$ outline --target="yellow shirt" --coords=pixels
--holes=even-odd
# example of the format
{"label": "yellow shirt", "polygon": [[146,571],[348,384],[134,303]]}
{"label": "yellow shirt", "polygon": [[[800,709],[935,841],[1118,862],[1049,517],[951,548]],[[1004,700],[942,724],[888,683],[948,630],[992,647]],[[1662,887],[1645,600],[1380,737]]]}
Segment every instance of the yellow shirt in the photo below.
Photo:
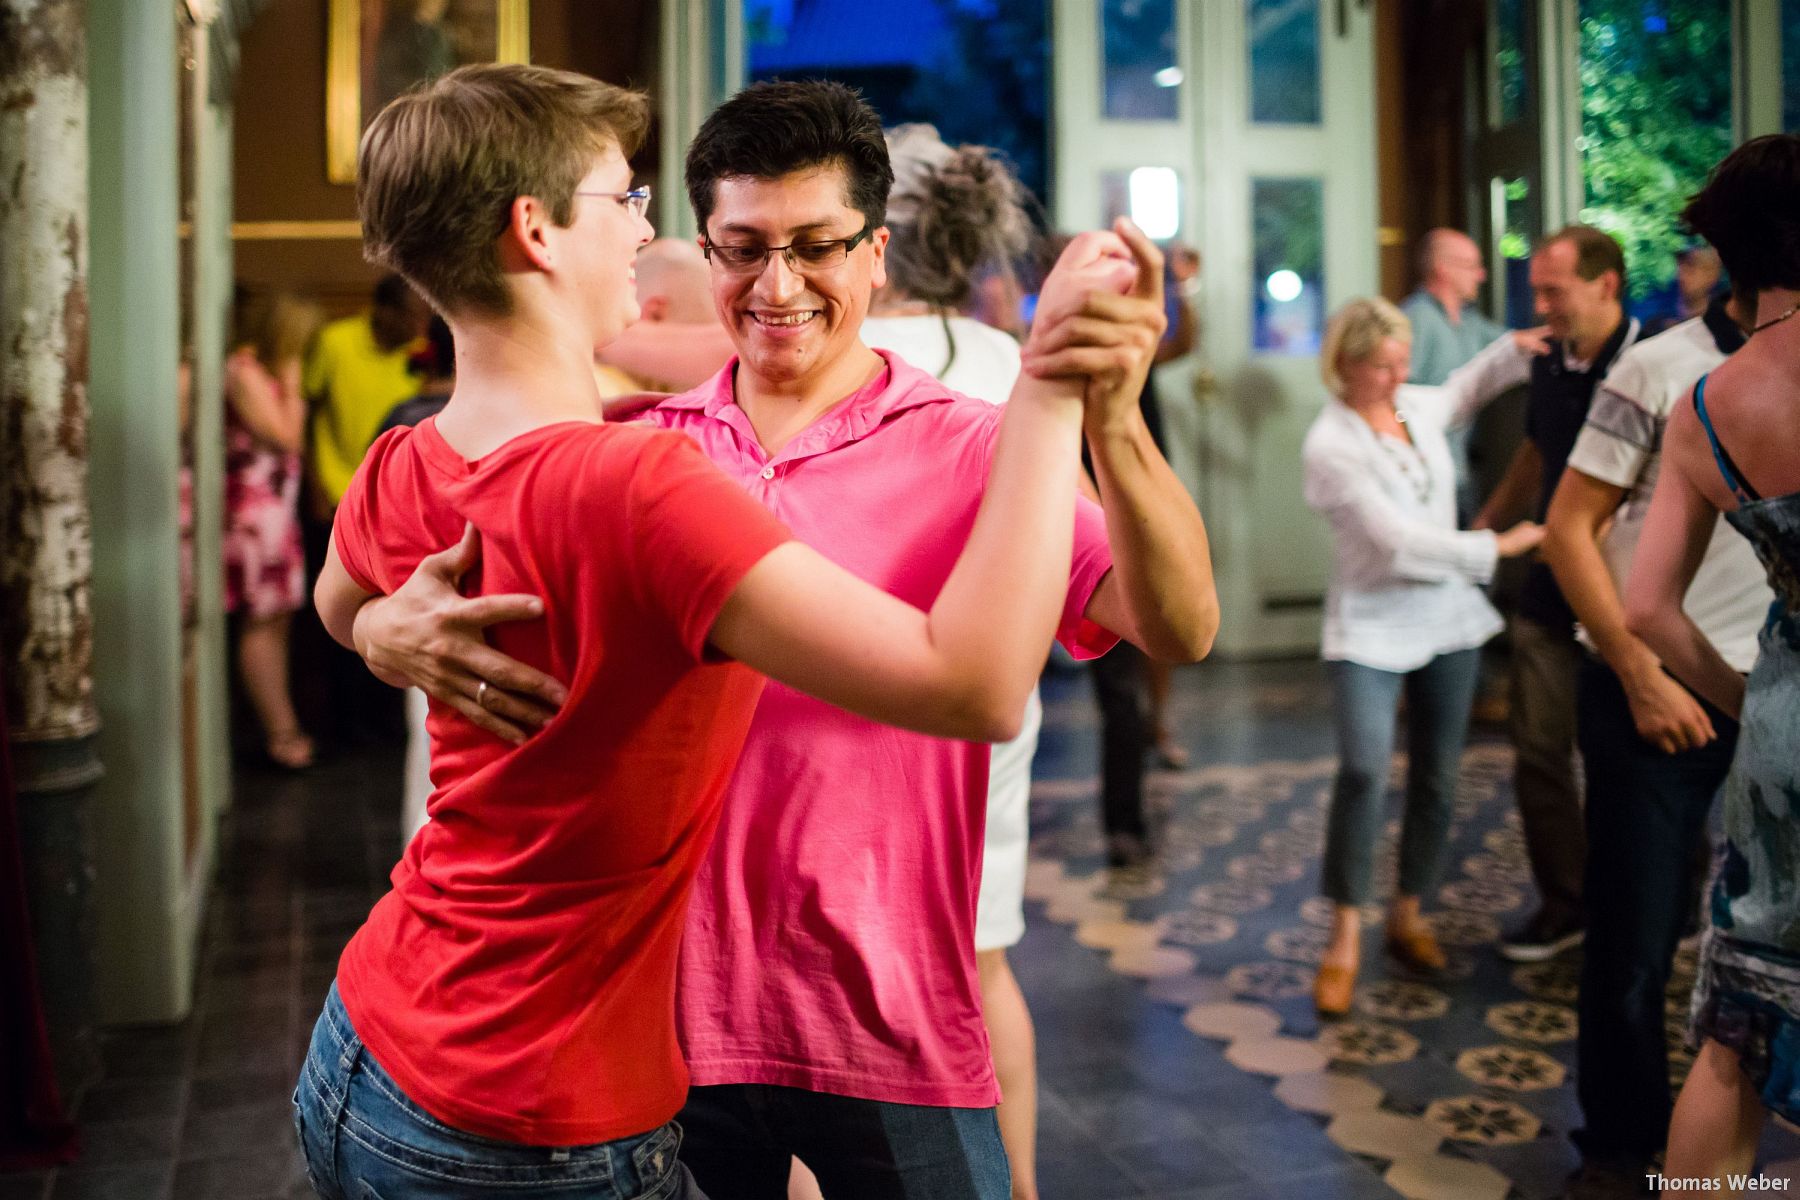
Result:
{"label": "yellow shirt", "polygon": [[386,416],[395,405],[418,394],[420,379],[406,369],[416,342],[393,351],[384,351],[376,344],[367,313],[331,322],[320,331],[305,367],[303,386],[307,395],[318,402],[311,421],[310,441],[314,474],[333,504],[339,502]]}

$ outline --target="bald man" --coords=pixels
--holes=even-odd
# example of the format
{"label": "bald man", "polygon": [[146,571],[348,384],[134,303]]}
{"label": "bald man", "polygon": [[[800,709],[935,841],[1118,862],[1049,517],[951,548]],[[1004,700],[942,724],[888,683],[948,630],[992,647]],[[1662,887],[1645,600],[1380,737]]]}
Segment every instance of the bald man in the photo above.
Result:
{"label": "bald man", "polygon": [[1487,274],[1479,247],[1465,233],[1443,227],[1430,231],[1421,242],[1418,260],[1420,287],[1400,305],[1413,325],[1411,372],[1408,382],[1436,386],[1507,330],[1473,306]]}
{"label": "bald man", "polygon": [[716,317],[711,293],[712,273],[696,242],[673,238],[657,238],[640,249],[634,267],[641,319],[595,355],[600,366],[624,372],[649,391],[683,392],[711,378],[735,353],[731,340]]}

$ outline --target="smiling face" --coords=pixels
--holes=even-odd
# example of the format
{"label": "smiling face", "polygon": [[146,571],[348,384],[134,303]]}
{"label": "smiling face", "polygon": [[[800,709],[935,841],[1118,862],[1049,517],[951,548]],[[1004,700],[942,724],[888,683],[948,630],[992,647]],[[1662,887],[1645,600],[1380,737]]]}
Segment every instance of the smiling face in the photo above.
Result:
{"label": "smiling face", "polygon": [[1550,242],[1533,255],[1530,266],[1530,282],[1534,295],[1535,311],[1555,339],[1581,344],[1606,335],[1616,317],[1617,276],[1607,271],[1590,280],[1580,276],[1578,251],[1573,242],[1564,239]]}
{"label": "smiling face", "polygon": [[566,265],[570,282],[584,303],[596,346],[610,341],[640,317],[633,269],[638,248],[653,238],[654,230],[644,217],[633,215],[618,195],[631,189],[631,170],[615,144],[608,144],[576,188],[569,227],[557,231],[557,264]]}
{"label": "smiling face", "polygon": [[[779,253],[769,255],[759,270],[731,271],[714,255],[711,278],[715,311],[734,341],[743,367],[770,384],[794,386],[823,375],[860,345],[859,332],[875,288],[886,283],[884,256],[888,233],[883,227],[852,249],[842,262],[828,268],[798,271]],[[725,177],[715,184],[715,202],[705,233],[714,246],[772,246],[855,237],[866,225],[865,214],[848,204],[845,171],[836,164],[768,179],[739,176]]]}

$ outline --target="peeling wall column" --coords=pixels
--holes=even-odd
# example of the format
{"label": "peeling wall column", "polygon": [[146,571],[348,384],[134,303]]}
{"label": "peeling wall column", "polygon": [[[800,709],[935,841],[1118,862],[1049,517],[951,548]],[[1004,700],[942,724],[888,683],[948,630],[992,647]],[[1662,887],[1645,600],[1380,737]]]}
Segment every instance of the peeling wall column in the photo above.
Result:
{"label": "peeling wall column", "polygon": [[0,674],[14,755],[26,873],[45,1002],[64,1088],[85,1082],[94,1069],[91,990],[91,810],[94,787],[101,773],[93,745],[98,726],[92,683],[91,541],[88,490],[88,101],[84,0],[0,0]]}

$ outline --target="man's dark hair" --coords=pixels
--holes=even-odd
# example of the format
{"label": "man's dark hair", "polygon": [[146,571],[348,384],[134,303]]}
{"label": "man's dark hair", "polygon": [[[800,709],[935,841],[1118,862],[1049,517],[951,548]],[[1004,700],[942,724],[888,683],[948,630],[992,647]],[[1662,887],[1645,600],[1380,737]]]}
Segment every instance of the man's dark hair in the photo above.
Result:
{"label": "man's dark hair", "polygon": [[716,200],[716,184],[721,178],[742,177],[767,180],[805,169],[840,165],[847,178],[847,203],[862,212],[871,227],[883,226],[893,175],[880,118],[855,90],[830,80],[761,82],[748,87],[716,109],[702,125],[688,151],[685,170],[687,191],[700,229],[704,233]]}
{"label": "man's dark hair", "polygon": [[1558,242],[1568,242],[1576,249],[1576,273],[1583,280],[1592,281],[1609,271],[1615,272],[1618,280],[1618,297],[1623,303],[1626,293],[1627,276],[1623,249],[1616,239],[1602,230],[1586,224],[1570,224],[1544,237],[1537,247],[1538,252]]}
{"label": "man's dark hair", "polygon": [[1737,148],[1715,167],[1705,187],[1687,204],[1681,216],[1692,231],[1713,245],[1734,285],[1753,294],[1771,287],[1800,288],[1800,138],[1788,133],[1757,137]]}

